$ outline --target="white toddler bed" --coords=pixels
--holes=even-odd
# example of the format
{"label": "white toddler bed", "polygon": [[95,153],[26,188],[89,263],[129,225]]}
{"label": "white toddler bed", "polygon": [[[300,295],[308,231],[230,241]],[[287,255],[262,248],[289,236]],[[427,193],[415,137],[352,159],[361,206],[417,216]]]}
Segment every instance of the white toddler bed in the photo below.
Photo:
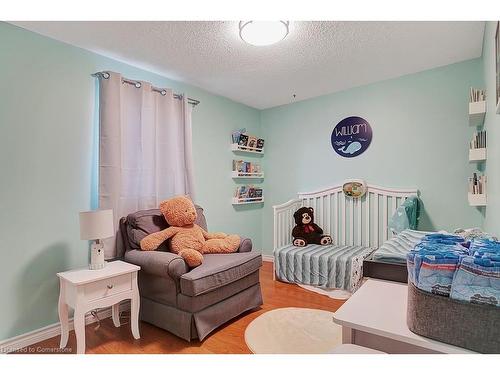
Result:
{"label": "white toddler bed", "polygon": [[[385,241],[392,237],[388,226],[389,220],[399,206],[410,196],[419,194],[417,189],[397,189],[368,185],[366,193],[362,198],[354,198],[344,195],[342,184],[317,191],[298,194],[298,198],[273,207],[274,215],[274,276],[278,279],[286,282],[355,291],[359,285],[363,275],[362,268],[363,260],[368,257]],[[301,207],[312,207],[314,211],[314,220],[324,231],[332,236],[333,243],[327,246],[311,245],[303,247],[292,246],[292,230],[295,225],[293,213]]]}

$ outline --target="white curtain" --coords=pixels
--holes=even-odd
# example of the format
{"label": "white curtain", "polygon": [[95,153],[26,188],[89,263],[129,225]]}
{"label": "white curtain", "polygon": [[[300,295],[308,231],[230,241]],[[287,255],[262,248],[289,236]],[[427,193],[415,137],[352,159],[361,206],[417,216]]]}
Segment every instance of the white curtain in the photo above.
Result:
{"label": "white curtain", "polygon": [[[166,89],[161,93],[152,89],[151,83],[143,82],[135,84],[126,83],[120,74],[109,72],[109,78],[100,77],[99,104],[100,122],[99,175],[99,208],[104,209],[113,209],[116,229],[120,218],[139,210],[159,207],[159,202],[174,195],[187,194],[194,200],[193,181],[191,107],[186,98],[176,99],[172,90]],[[104,240],[106,258],[111,258],[116,255],[115,238]]]}

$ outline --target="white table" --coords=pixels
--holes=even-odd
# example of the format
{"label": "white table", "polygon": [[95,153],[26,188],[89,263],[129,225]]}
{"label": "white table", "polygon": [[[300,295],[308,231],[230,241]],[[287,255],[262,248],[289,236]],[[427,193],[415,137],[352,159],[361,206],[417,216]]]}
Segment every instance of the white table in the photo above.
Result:
{"label": "white table", "polygon": [[60,291],[58,309],[61,328],[61,334],[60,347],[63,348],[67,345],[69,330],[68,311],[69,307],[74,308],[74,326],[77,342],[77,354],[85,354],[85,316],[87,312],[99,308],[112,307],[112,317],[115,327],[120,327],[119,314],[119,303],[127,299],[131,299],[131,328],[134,339],[140,339],[138,320],[140,301],[137,282],[137,274],[141,267],[121,261],[107,262],[105,268],[97,270],[80,269],[57,273],[60,281]]}
{"label": "white table", "polygon": [[407,284],[370,279],[361,286],[359,290],[334,313],[333,321],[343,326],[343,343],[350,344],[355,344],[390,353],[475,353],[468,350],[423,337],[415,334],[408,329],[406,321],[407,309]]}

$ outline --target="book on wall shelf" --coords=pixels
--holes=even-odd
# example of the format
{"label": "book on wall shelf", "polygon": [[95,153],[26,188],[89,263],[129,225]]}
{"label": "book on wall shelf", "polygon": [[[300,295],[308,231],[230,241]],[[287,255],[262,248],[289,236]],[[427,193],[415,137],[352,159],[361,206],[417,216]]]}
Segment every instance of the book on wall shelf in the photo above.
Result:
{"label": "book on wall shelf", "polygon": [[469,161],[473,162],[486,161],[486,131],[482,130],[474,133],[472,139],[469,144]]}
{"label": "book on wall shelf", "polygon": [[487,197],[486,188],[487,180],[485,175],[478,175],[477,173],[473,173],[473,176],[469,178],[468,185],[468,198],[470,206],[486,206],[486,195]]}

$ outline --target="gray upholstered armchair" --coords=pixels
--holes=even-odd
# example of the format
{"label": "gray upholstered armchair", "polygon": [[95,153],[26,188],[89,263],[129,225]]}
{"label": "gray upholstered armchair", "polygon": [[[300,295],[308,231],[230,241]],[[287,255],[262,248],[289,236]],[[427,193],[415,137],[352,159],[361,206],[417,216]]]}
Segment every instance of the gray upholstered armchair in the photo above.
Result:
{"label": "gray upholstered armchair", "polygon": [[[140,266],[139,283],[141,298],[140,319],[167,330],[188,341],[197,338],[201,341],[212,331],[221,325],[244,312],[263,305],[259,279],[259,269],[262,264],[261,254],[252,250],[252,243],[250,239],[242,239],[238,252],[230,254],[206,254],[202,265],[190,270],[181,257],[168,251],[168,240],[156,251],[141,251],[139,244],[141,239],[149,234],[167,228],[167,223],[158,209],[139,211],[121,219],[117,243],[118,255],[126,261]],[[206,221],[201,207],[196,206],[198,217],[196,223],[206,230]]]}

